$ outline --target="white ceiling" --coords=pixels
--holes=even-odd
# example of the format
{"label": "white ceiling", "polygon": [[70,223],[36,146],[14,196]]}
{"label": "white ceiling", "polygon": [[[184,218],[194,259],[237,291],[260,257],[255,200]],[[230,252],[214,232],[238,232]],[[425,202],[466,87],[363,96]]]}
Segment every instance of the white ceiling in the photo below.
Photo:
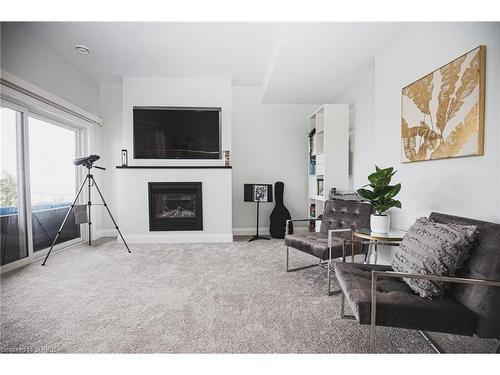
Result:
{"label": "white ceiling", "polygon": [[[263,86],[263,101],[269,103],[325,103],[330,101],[369,68],[376,50],[402,28],[403,24],[385,23],[158,23],[102,23],[36,22],[23,24],[38,38],[99,83],[118,82],[125,76],[153,76],[207,78],[231,78],[234,85]],[[91,54],[85,57],[75,51],[76,44],[83,44],[91,49]]]}
{"label": "white ceiling", "polygon": [[287,103],[328,103],[369,69],[372,64],[375,53],[382,45],[395,36],[404,24],[386,23],[296,23],[286,25],[278,52],[269,75],[264,83],[264,102],[279,102],[282,98],[286,98]]}

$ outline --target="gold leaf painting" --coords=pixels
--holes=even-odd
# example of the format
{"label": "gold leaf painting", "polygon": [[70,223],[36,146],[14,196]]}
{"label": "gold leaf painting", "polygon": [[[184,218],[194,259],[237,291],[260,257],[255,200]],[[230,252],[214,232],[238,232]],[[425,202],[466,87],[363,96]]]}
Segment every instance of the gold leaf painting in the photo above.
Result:
{"label": "gold leaf painting", "polygon": [[483,155],[484,131],[485,46],[480,46],[458,58],[402,89],[402,97],[401,144],[402,150],[401,157],[403,163],[437,159],[477,155]]}

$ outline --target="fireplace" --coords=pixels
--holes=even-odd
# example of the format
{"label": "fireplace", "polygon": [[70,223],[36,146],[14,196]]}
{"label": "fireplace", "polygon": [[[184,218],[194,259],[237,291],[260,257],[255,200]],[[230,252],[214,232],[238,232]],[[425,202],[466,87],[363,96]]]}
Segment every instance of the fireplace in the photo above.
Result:
{"label": "fireplace", "polygon": [[182,231],[203,230],[202,201],[202,186],[201,182],[149,182],[149,223],[150,231]]}

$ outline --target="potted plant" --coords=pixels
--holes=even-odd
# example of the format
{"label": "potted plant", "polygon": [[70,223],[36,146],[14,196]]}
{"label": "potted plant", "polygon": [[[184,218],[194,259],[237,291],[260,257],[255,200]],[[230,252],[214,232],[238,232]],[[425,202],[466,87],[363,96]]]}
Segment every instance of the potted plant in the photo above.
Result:
{"label": "potted plant", "polygon": [[[386,213],[390,208],[395,207],[401,208],[402,206],[400,201],[394,199],[401,189],[401,184],[391,185],[390,184],[392,176],[397,172],[392,167],[383,169],[382,169],[375,165],[376,171],[368,176],[368,179],[370,183],[357,190],[357,193],[371,203],[375,211],[375,213],[371,215],[370,222],[372,232],[381,233],[387,233],[390,227],[390,216]],[[364,188],[370,186],[371,190]]]}

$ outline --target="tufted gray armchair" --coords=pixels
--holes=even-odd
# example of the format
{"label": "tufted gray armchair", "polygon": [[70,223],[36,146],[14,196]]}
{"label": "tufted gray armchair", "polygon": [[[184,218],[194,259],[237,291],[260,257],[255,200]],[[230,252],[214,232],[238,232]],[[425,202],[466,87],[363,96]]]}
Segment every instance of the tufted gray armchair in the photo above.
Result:
{"label": "tufted gray armchair", "polygon": [[[292,228],[292,222],[307,221],[311,219],[288,220],[286,226],[285,244],[286,246],[286,272],[296,271],[316,266],[327,268],[328,292],[329,295],[340,293],[340,290],[331,291],[331,274],[333,271],[331,268],[332,259],[341,258],[345,261],[346,255],[351,255],[363,253],[363,246],[361,243],[352,241],[351,229],[358,227],[369,227],[372,206],[366,202],[343,200],[326,200],[322,219],[316,219],[321,221],[320,232],[307,232],[294,234]],[[293,248],[313,256],[320,259],[318,263],[291,269],[289,267],[289,248]]]}

